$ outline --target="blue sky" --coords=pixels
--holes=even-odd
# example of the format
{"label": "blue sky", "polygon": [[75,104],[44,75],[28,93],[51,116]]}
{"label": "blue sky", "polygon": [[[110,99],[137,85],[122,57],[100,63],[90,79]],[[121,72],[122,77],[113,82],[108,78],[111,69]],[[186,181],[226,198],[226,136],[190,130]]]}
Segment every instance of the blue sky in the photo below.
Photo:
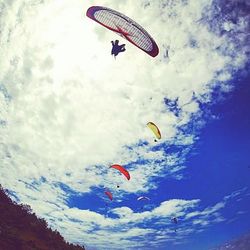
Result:
{"label": "blue sky", "polygon": [[[218,118],[210,121],[202,128],[194,150],[187,160],[187,163],[189,167],[186,174],[187,178],[181,181],[166,181],[162,187],[170,187],[178,197],[188,199],[198,197],[202,199],[204,205],[210,204],[220,200],[222,196],[232,192],[234,190],[245,188],[249,192],[249,160],[248,151],[250,147],[250,137],[249,133],[250,121],[250,114],[248,110],[250,93],[250,87],[249,85],[250,79],[249,75],[240,79],[236,79],[238,86],[234,89],[232,93],[225,95],[223,100],[207,108],[213,114]],[[226,221],[222,222],[217,225],[210,228],[205,232],[190,238],[190,243],[182,247],[172,248],[175,249],[208,249],[221,243],[236,237],[249,231],[249,210],[250,198],[249,195],[239,201],[235,201],[223,211]],[[244,214],[237,215],[238,211],[244,211]]]}
{"label": "blue sky", "polygon": [[[22,0],[8,1],[1,2],[0,32],[0,54],[4,55],[0,60],[0,157],[1,161],[0,182],[11,193],[14,200],[30,205],[36,214],[46,219],[49,225],[60,232],[68,241],[85,245],[88,250],[117,249],[206,249],[249,231],[249,162],[248,158],[249,130],[249,67],[249,4],[245,1],[236,1],[206,0],[171,1],[165,0],[111,0],[91,1],[91,5],[102,5],[124,13],[142,25],[156,41],[159,47],[159,55],[153,58],[126,41],[126,51],[114,59],[110,54],[112,39],[123,39],[87,17],[86,12],[90,5],[87,1],[48,0],[39,2],[35,0],[26,1]],[[163,137],[155,143],[155,136],[146,124],[151,121],[157,124]],[[116,170],[109,167],[113,164],[122,164],[130,173],[131,177],[129,181]],[[107,189],[114,195],[111,203],[104,193]],[[136,201],[141,196],[148,196],[150,201]],[[179,221],[176,227],[171,220],[172,216],[177,217]]]}
{"label": "blue sky", "polygon": [[[233,91],[224,95],[216,102],[203,108],[209,113],[206,125],[198,132],[199,136],[185,163],[188,167],[185,171],[185,177],[181,180],[165,179],[158,179],[159,185],[157,189],[148,194],[151,200],[149,205],[154,206],[162,201],[175,198],[182,199],[194,199],[198,198],[202,200],[202,206],[207,206],[220,201],[223,197],[232,193],[236,190],[242,190],[242,196],[232,201],[228,205],[223,211],[222,215],[226,220],[214,225],[210,226],[203,232],[189,236],[186,242],[179,246],[172,244],[167,244],[157,249],[188,249],[192,250],[209,249],[229,240],[248,232],[250,231],[249,206],[250,202],[249,183],[249,171],[250,165],[248,153],[250,146],[250,137],[249,133],[250,125],[250,114],[248,110],[250,102],[250,75],[244,76],[240,72],[238,79],[236,74],[234,81],[238,83]],[[97,196],[92,195],[80,197],[75,196],[70,199],[70,206],[74,207],[96,209],[105,207],[106,203]],[[132,195],[120,204],[129,206],[138,211],[150,209],[150,206],[138,204],[134,196]],[[114,206],[107,201],[110,207]],[[182,224],[181,217],[179,223]],[[210,119],[211,116],[216,118]],[[106,213],[107,209],[102,212]]]}

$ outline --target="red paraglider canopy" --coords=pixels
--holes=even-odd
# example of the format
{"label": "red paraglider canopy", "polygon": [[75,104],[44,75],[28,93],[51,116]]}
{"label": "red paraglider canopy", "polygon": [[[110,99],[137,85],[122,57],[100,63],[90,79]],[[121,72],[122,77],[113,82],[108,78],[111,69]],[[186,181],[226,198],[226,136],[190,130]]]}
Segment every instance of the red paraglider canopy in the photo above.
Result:
{"label": "red paraglider canopy", "polygon": [[129,181],[130,179],[130,175],[128,171],[122,166],[117,164],[112,165],[110,168],[112,168],[116,169],[122,173]]}
{"label": "red paraglider canopy", "polygon": [[112,202],[113,198],[113,197],[111,192],[107,191],[105,191],[105,193],[109,198]]}

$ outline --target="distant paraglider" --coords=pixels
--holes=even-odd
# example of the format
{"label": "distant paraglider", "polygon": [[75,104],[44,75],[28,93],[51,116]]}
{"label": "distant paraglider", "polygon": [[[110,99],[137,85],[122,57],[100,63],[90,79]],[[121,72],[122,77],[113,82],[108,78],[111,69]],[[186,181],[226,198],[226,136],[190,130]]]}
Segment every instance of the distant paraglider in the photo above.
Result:
{"label": "distant paraglider", "polygon": [[[161,139],[161,133],[158,127],[152,122],[148,122],[147,125],[151,130],[153,132],[157,139]],[[156,140],[155,140],[156,142],[158,141]]]}
{"label": "distant paraglider", "polygon": [[128,179],[126,180],[130,180],[130,175],[128,171],[122,166],[117,164],[115,164],[110,167],[111,168],[117,169],[121,173]]}
{"label": "distant paraglider", "polygon": [[127,40],[131,43],[145,52],[149,55],[153,57],[157,56],[159,52],[159,48],[154,40],[147,31],[134,21],[120,12],[113,10],[109,8],[98,6],[91,6],[87,11],[86,15],[91,19],[95,21],[103,26],[108,29],[115,32]]}
{"label": "distant paraglider", "polygon": [[[141,196],[137,198],[137,202],[138,201],[144,202],[142,201],[146,202],[150,201],[150,198],[149,198],[145,196]],[[144,205],[142,205],[141,210],[144,208]]]}
{"label": "distant paraglider", "polygon": [[107,191],[104,192],[111,201],[113,200],[113,196],[111,192]]}
{"label": "distant paraglider", "polygon": [[175,229],[174,230],[176,233],[177,229],[178,219],[176,217],[172,217],[174,218],[171,218],[171,220],[175,225]]}
{"label": "distant paraglider", "polygon": [[170,220],[175,224],[179,223],[178,222],[177,218],[175,217],[174,217]]}
{"label": "distant paraglider", "polygon": [[137,201],[149,201],[151,199],[145,196],[141,196],[137,198]]}

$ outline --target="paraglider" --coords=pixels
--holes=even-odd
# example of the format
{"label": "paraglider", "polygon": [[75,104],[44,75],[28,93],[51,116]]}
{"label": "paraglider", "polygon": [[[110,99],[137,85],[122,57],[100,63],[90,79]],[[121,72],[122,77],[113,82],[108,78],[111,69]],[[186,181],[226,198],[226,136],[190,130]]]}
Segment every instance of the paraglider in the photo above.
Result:
{"label": "paraglider", "polygon": [[106,194],[108,198],[112,201],[113,199],[112,193],[108,191],[103,192]]}
{"label": "paraglider", "polygon": [[[142,201],[140,202],[144,201],[145,202],[150,201],[150,198],[149,198],[145,196],[141,196],[137,198],[137,201]],[[141,211],[144,207],[144,204],[141,208]]]}
{"label": "paraglider", "polygon": [[172,217],[174,218],[171,218],[171,221],[175,224],[175,228],[174,230],[176,233],[177,230],[176,226],[177,228],[178,219],[176,217]]}
{"label": "paraglider", "polygon": [[177,218],[175,217],[174,217],[171,219],[174,224],[177,224],[178,222]]}
{"label": "paraglider", "polygon": [[137,200],[138,201],[149,201],[151,199],[145,196],[140,196],[142,197],[138,197]]}
{"label": "paraglider", "polygon": [[134,21],[120,12],[113,10],[109,8],[98,6],[91,6],[87,11],[86,15],[91,19],[95,21],[111,31],[113,31],[127,40],[131,43],[145,52],[149,55],[153,57],[157,56],[159,52],[159,48],[154,40],[147,31]]}
{"label": "paraglider", "polygon": [[[157,139],[161,139],[161,133],[158,127],[152,122],[148,122],[147,125],[151,130],[153,132]],[[155,141],[157,141],[156,139]]]}
{"label": "paraglider", "polygon": [[119,45],[119,40],[115,40],[115,42],[113,41],[111,41],[112,45],[111,55],[114,55],[115,59],[116,57],[119,53],[126,51],[124,50],[126,50],[125,48],[125,44]]}
{"label": "paraglider", "polygon": [[121,173],[128,179],[126,180],[130,180],[130,175],[128,171],[122,166],[117,164],[115,164],[110,167],[111,168],[117,169]]}

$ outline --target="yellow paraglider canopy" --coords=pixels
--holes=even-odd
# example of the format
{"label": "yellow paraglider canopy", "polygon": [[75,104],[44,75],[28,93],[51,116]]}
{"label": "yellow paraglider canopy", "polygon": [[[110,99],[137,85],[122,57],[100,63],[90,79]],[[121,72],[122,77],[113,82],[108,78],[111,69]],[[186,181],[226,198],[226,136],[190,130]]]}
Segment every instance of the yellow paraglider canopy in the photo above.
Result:
{"label": "yellow paraglider canopy", "polygon": [[152,131],[155,135],[157,139],[161,139],[161,134],[159,128],[152,122],[148,122],[147,125]]}

